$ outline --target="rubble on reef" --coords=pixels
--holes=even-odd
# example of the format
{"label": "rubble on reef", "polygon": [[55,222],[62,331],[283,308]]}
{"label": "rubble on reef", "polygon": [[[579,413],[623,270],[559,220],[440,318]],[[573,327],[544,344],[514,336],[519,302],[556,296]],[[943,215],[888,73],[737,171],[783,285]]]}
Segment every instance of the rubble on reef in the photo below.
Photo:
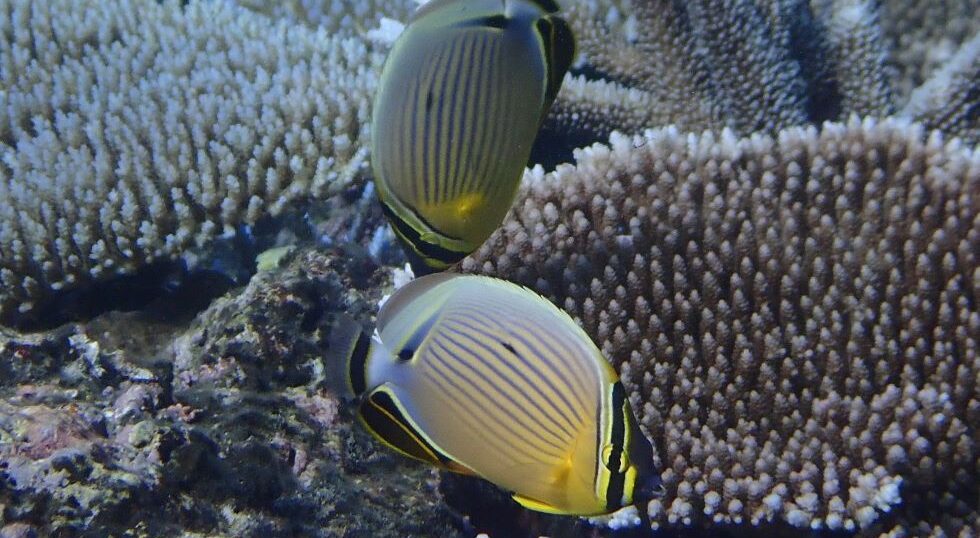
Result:
{"label": "rubble on reef", "polygon": [[321,360],[332,315],[341,310],[369,321],[388,276],[364,258],[305,248],[286,256],[280,268],[258,273],[247,286],[232,291],[195,316],[173,317],[174,304],[132,313],[108,313],[89,321],[35,334],[0,333],[0,536],[194,536],[465,536],[465,521],[441,500],[434,471],[379,446],[353,419],[353,410],[326,391]]}

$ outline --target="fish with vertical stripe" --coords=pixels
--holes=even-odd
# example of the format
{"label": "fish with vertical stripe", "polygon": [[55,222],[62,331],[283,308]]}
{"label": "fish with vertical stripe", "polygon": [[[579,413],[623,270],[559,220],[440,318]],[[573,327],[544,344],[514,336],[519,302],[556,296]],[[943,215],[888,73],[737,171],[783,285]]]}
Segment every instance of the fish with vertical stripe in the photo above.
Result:
{"label": "fish with vertical stripe", "polygon": [[417,274],[445,269],[477,249],[501,223],[513,201],[536,134],[557,93],[575,53],[574,39],[568,24],[557,15],[558,6],[551,0],[432,0],[419,9],[395,43],[385,63],[376,95],[372,120],[372,165],[380,201]]}
{"label": "fish with vertical stripe", "polygon": [[531,509],[555,514],[598,515],[653,496],[660,481],[654,469],[652,446],[640,430],[618,376],[586,333],[563,311],[530,290],[499,279],[442,273],[419,278],[399,289],[382,307],[373,337],[351,322],[339,324],[331,336],[328,364],[346,380],[343,392],[358,398],[360,421],[381,441],[401,453],[451,471],[479,476],[513,493],[514,500]]}

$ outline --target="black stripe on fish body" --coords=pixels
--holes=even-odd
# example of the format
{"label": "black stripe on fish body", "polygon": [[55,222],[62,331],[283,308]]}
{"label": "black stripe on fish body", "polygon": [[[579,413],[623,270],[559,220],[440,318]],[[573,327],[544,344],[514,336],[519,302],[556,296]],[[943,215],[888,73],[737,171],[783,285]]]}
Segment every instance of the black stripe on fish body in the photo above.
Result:
{"label": "black stripe on fish body", "polygon": [[[485,402],[496,402],[494,410],[507,415],[511,425],[517,425],[525,432],[537,432],[536,438],[559,451],[569,438],[560,434],[557,430],[542,423],[537,414],[530,413],[527,407],[537,402],[513,384],[513,379],[505,375],[498,369],[487,363],[486,357],[465,343],[448,338],[433,341],[433,345],[439,347],[439,366],[444,367],[460,382],[462,387],[468,387],[467,393],[480,398]],[[460,354],[453,353],[446,345],[455,346]],[[488,373],[499,378],[499,382],[488,376]],[[493,353],[485,349],[484,353]]]}
{"label": "black stripe on fish body", "polygon": [[[459,139],[467,125],[466,120],[468,107],[475,91],[470,88],[476,66],[475,58],[477,54],[478,43],[481,51],[485,45],[485,38],[478,41],[472,36],[464,40],[461,53],[464,68],[458,68],[450,91],[453,95],[450,112],[448,138],[450,142]],[[455,198],[460,195],[466,169],[462,167],[464,157],[462,144],[450,143],[448,161],[452,166],[448,173],[446,189],[446,198]],[[466,144],[466,150],[468,153],[472,144]]]}
{"label": "black stripe on fish body", "polygon": [[[506,329],[512,344],[517,343],[523,345],[536,357],[559,357],[575,355],[579,352],[560,339],[556,340],[548,329],[549,322],[542,323],[535,319],[523,319],[520,326]],[[555,374],[560,381],[572,389],[559,393],[573,397],[581,410],[589,407],[581,396],[589,391],[586,389],[594,383],[588,377],[588,373],[579,368],[560,368],[566,361],[544,361],[543,365]],[[503,327],[499,322],[514,319],[513,316],[520,315],[509,304],[491,301],[486,297],[479,303],[470,304],[460,309],[470,321],[480,320],[487,325]],[[488,312],[493,312],[495,316],[488,316]]]}
{"label": "black stripe on fish body", "polygon": [[438,176],[436,171],[437,163],[441,156],[437,154],[438,138],[438,126],[437,121],[440,117],[442,95],[439,96],[440,102],[435,115],[432,111],[434,96],[440,77],[445,78],[445,72],[449,65],[451,50],[447,50],[447,47],[441,47],[436,58],[430,65],[430,69],[426,75],[424,85],[426,93],[423,110],[421,143],[418,150],[421,154],[422,172],[415,180],[423,183],[423,199],[425,203],[432,203],[435,198]]}
{"label": "black stripe on fish body", "polygon": [[359,406],[359,416],[369,431],[380,440],[391,447],[411,457],[445,468],[451,468],[453,460],[439,450],[426,439],[412,422],[395,395],[386,386],[382,385],[371,392]]}
{"label": "black stripe on fish body", "polygon": [[[510,379],[488,369],[478,354],[465,344],[446,338],[438,338],[431,341],[432,360],[429,364],[433,371],[444,377],[461,396],[479,404],[477,414],[484,416],[485,421],[496,423],[500,429],[507,432],[512,438],[536,447],[556,459],[564,452],[568,440],[553,428],[548,428],[542,424],[537,415],[528,412],[527,404],[533,403],[515,392]],[[500,383],[487,376],[488,372],[500,378]]]}
{"label": "black stripe on fish body", "polygon": [[466,180],[465,192],[476,192],[489,193],[488,181],[495,179],[494,166],[499,160],[493,158],[495,150],[502,145],[498,130],[507,123],[496,119],[506,117],[501,109],[501,103],[505,94],[499,86],[506,83],[500,73],[503,68],[498,58],[501,54],[502,43],[500,39],[493,39],[489,36],[485,36],[487,47],[482,56],[477,60],[480,64],[480,76],[474,89],[478,92],[473,114],[467,118],[468,124],[473,125],[473,132],[479,134],[479,138],[474,141],[473,168]]}
{"label": "black stripe on fish body", "polygon": [[542,120],[547,113],[555,99],[565,76],[574,60],[576,46],[573,32],[566,21],[558,16],[539,19],[536,24],[536,28],[543,46],[547,72],[546,77],[546,86],[542,112]]}
{"label": "black stripe on fish body", "polygon": [[621,507],[625,480],[625,473],[621,468],[624,445],[626,441],[626,426],[627,412],[624,406],[628,405],[625,395],[625,391],[620,381],[618,381],[613,384],[611,410],[612,422],[611,439],[612,449],[606,465],[610,473],[606,494],[607,509],[614,510]]}
{"label": "black stripe on fish body", "polygon": [[[580,414],[577,412],[580,408],[573,406],[566,398],[566,390],[561,390],[547,374],[536,365],[520,355],[508,341],[509,349],[505,346],[521,364],[516,365],[511,361],[500,361],[503,365],[509,368],[515,378],[523,380],[531,389],[535,391],[539,400],[547,403],[557,416],[563,420],[565,426],[558,424],[554,416],[550,415],[555,422],[563,431],[575,430],[582,421]],[[467,336],[474,344],[473,335],[481,335],[489,340],[495,339],[495,335],[476,324],[482,322],[485,326],[491,324],[488,320],[474,313],[469,319],[454,320],[456,324],[467,329],[472,334]],[[531,342],[522,340],[519,335],[511,334],[510,336],[519,340],[528,349],[532,355],[543,356],[533,346]],[[565,406],[563,408],[558,406],[556,401],[547,397],[543,391],[542,386],[549,388]],[[544,361],[546,366],[549,361]],[[565,386],[570,387],[565,381]],[[531,400],[530,396],[524,397]]]}
{"label": "black stripe on fish body", "polygon": [[366,389],[366,364],[370,348],[370,337],[362,331],[358,334],[349,362],[349,368],[348,373],[350,385],[355,395],[363,393]]}
{"label": "black stripe on fish body", "polygon": [[[533,384],[540,391],[542,385],[550,389],[557,399],[547,399],[559,415],[573,428],[581,421],[581,411],[589,408],[574,389],[569,378],[575,374],[561,366],[568,366],[559,360],[547,360],[548,357],[557,358],[564,356],[553,348],[547,347],[547,331],[539,327],[535,338],[529,334],[523,334],[519,331],[510,331],[508,335],[512,342],[516,342],[528,351],[527,357],[516,354],[527,373],[535,375],[537,382]],[[474,321],[481,320],[487,325],[492,321],[475,313],[471,319]],[[479,326],[471,325],[471,330],[480,332]],[[529,326],[535,322],[529,320],[524,320]],[[574,405],[569,398],[575,399]],[[578,421],[573,421],[571,417],[575,417]]]}
{"label": "black stripe on fish body", "polygon": [[[406,247],[406,253],[410,258],[413,253],[421,264],[417,269],[414,262],[412,265],[417,274],[425,274],[427,269],[441,270],[449,267],[466,257],[470,253],[451,250],[436,244],[423,241],[420,233],[413,228],[392,210],[386,202],[382,201],[381,208],[392,224],[396,234]],[[452,240],[454,239],[432,230],[437,234]],[[416,215],[423,223],[425,221]]]}
{"label": "black stripe on fish body", "polygon": [[[466,338],[467,344],[445,334],[440,343],[451,343],[470,355],[469,360],[459,357],[459,363],[481,379],[481,386],[490,387],[504,399],[509,402],[535,424],[528,424],[518,418],[514,419],[529,431],[537,430],[542,435],[546,434],[559,443],[567,442],[574,437],[574,427],[566,428],[556,421],[553,414],[544,409],[544,405],[554,408],[552,402],[541,392],[539,387],[530,381],[520,368],[508,361],[504,361],[491,346],[473,339],[472,335],[457,333],[460,337]],[[530,390],[536,391],[536,395],[532,395],[516,383],[517,379],[523,380]],[[493,374],[499,381],[489,378],[487,373]],[[532,413],[530,405],[540,412]],[[488,372],[478,368],[479,364],[483,366]],[[496,361],[488,361],[492,356]]]}

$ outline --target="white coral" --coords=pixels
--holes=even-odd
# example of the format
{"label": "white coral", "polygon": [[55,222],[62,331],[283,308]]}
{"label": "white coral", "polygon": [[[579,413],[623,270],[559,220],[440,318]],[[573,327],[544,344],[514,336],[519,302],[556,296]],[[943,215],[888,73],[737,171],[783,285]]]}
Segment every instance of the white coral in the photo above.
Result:
{"label": "white coral", "polygon": [[27,312],[54,291],[132,271],[158,259],[174,257],[190,244],[202,244],[219,234],[234,234],[238,226],[281,211],[298,198],[327,196],[366,168],[369,104],[383,55],[371,52],[361,39],[331,37],[323,30],[291,27],[226,3],[193,2],[184,7],[174,0],[160,4],[151,0],[1,0],[0,9],[0,200],[0,313]]}

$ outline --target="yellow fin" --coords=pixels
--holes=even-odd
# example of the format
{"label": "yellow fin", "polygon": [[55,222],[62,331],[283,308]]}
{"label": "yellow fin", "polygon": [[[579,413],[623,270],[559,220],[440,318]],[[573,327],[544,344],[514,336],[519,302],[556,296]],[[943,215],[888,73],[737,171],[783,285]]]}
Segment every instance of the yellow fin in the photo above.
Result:
{"label": "yellow fin", "polygon": [[565,511],[547,503],[518,494],[514,493],[511,497],[522,506],[528,509],[549,514],[562,515],[575,515],[571,512]]}

